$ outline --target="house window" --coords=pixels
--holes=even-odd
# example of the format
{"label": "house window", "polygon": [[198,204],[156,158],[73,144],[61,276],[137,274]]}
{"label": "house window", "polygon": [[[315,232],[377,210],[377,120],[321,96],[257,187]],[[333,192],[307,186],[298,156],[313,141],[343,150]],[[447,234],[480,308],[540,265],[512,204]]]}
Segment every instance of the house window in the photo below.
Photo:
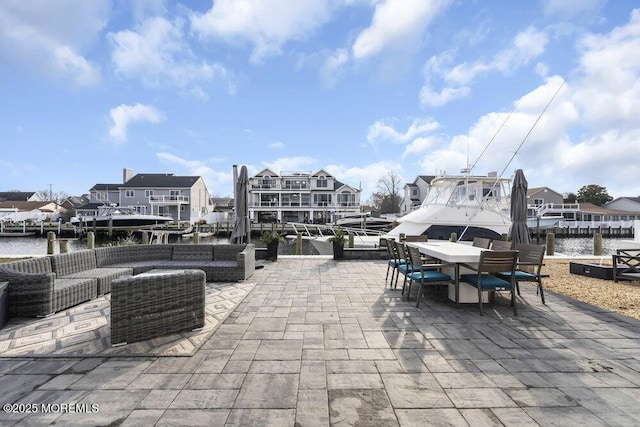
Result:
{"label": "house window", "polygon": [[125,190],[125,198],[134,198],[135,196],[135,190]]}
{"label": "house window", "polygon": [[321,175],[317,178],[316,182],[316,186],[319,188],[327,188],[328,186],[328,181],[326,177],[327,176]]}
{"label": "house window", "polygon": [[314,204],[317,206],[330,206],[331,204],[331,195],[329,194],[314,194]]}
{"label": "house window", "polygon": [[412,189],[412,196],[418,196],[418,189]]}
{"label": "house window", "polygon": [[154,190],[145,190],[145,198],[148,199],[152,196],[154,195]]}
{"label": "house window", "polygon": [[354,206],[355,204],[355,194],[348,192],[345,191],[340,194],[337,195],[338,199],[338,204],[341,206]]}
{"label": "house window", "polygon": [[535,206],[540,206],[544,204],[544,199],[536,198],[535,199],[534,197],[533,202]]}
{"label": "house window", "polygon": [[260,183],[260,187],[264,189],[276,188],[276,181],[268,175],[266,175],[259,181]]}

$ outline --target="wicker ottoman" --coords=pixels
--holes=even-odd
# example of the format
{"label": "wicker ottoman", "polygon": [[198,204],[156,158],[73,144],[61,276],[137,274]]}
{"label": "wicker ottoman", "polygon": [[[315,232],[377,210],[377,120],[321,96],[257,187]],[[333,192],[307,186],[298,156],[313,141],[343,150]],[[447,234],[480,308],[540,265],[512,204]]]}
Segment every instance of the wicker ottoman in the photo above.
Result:
{"label": "wicker ottoman", "polygon": [[205,299],[205,272],[195,270],[155,270],[139,275],[119,278],[112,281],[111,300],[111,345],[146,340],[161,336],[204,327]]}

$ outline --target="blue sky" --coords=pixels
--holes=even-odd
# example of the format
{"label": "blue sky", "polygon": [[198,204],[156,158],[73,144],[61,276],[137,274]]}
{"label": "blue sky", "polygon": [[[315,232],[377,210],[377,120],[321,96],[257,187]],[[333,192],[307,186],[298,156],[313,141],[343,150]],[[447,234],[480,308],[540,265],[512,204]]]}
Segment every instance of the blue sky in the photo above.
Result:
{"label": "blue sky", "polygon": [[576,192],[585,184],[603,185],[612,196],[640,196],[640,3],[620,0],[489,0],[224,0],[191,2],[148,0],[3,0],[0,4],[0,134],[2,144],[0,190],[49,190],[75,195],[86,193],[96,183],[120,183],[124,167],[139,173],[168,173],[203,176],[212,195],[232,195],[232,164],[246,164],[251,175],[267,167],[277,172],[326,170],[345,183],[362,188],[365,202],[381,177],[392,171],[409,183],[419,174],[456,173],[470,161],[476,174],[494,171],[508,176],[521,167],[531,186],[547,186],[559,192]]}

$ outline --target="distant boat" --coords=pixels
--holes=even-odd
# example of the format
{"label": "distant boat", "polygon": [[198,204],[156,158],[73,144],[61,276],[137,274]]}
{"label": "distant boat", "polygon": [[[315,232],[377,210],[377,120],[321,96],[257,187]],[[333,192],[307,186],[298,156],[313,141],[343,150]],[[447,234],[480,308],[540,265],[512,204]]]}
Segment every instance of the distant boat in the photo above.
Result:
{"label": "distant boat", "polygon": [[376,230],[387,231],[391,229],[394,221],[386,218],[374,217],[369,213],[362,213],[360,214],[348,215],[336,220],[336,225],[341,227],[356,228],[360,228],[368,230]]}
{"label": "distant boat", "polygon": [[80,226],[81,222],[86,227],[93,226],[95,218],[95,227],[107,227],[112,226],[113,228],[122,227],[126,227],[130,228],[139,227],[160,226],[173,221],[173,217],[147,214],[141,214],[131,207],[111,206],[102,206],[98,208],[98,214],[95,216],[90,215],[71,218],[70,223],[74,226]]}
{"label": "distant boat", "polygon": [[527,226],[532,230],[547,230],[552,229],[558,225],[559,221],[563,219],[563,216],[542,216],[540,217],[531,217],[527,218]]}

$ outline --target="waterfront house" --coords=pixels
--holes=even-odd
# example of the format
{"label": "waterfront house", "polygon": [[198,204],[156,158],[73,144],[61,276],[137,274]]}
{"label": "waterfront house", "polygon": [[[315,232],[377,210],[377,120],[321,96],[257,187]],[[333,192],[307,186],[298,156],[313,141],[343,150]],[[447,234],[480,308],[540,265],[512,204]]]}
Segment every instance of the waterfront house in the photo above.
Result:
{"label": "waterfront house", "polygon": [[420,175],[411,183],[404,184],[404,196],[400,208],[400,214],[404,215],[420,207],[425,199],[431,187],[431,181],[436,177],[433,175]]}
{"label": "waterfront house", "polygon": [[638,197],[620,197],[613,200],[605,204],[604,207],[611,209],[614,209],[626,211],[640,212],[640,196]]}
{"label": "waterfront house", "polygon": [[341,216],[355,215],[360,212],[360,198],[361,190],[341,182],[335,177],[323,170],[314,173],[308,172],[286,172],[276,173],[269,169],[265,169],[249,178],[249,217],[254,222],[290,222],[329,223]]}
{"label": "waterfront house", "polygon": [[98,207],[106,204],[127,207],[133,207],[137,212],[145,214],[156,214],[173,217],[177,221],[186,221],[194,223],[213,211],[213,206],[210,195],[201,176],[177,176],[171,173],[159,174],[139,174],[133,175],[132,169],[123,169],[123,184],[97,184],[92,187],[89,194],[89,203],[76,209],[77,215],[94,215]]}
{"label": "waterfront house", "polygon": [[30,192],[16,191],[8,191],[6,192],[0,192],[0,202],[8,201],[21,202],[40,202],[45,201],[38,192],[28,191]]}
{"label": "waterfront house", "polygon": [[66,210],[55,202],[43,201],[4,201],[0,203],[1,220],[5,222],[20,222],[25,221],[29,222],[52,221],[57,221],[60,216],[64,214]]}

